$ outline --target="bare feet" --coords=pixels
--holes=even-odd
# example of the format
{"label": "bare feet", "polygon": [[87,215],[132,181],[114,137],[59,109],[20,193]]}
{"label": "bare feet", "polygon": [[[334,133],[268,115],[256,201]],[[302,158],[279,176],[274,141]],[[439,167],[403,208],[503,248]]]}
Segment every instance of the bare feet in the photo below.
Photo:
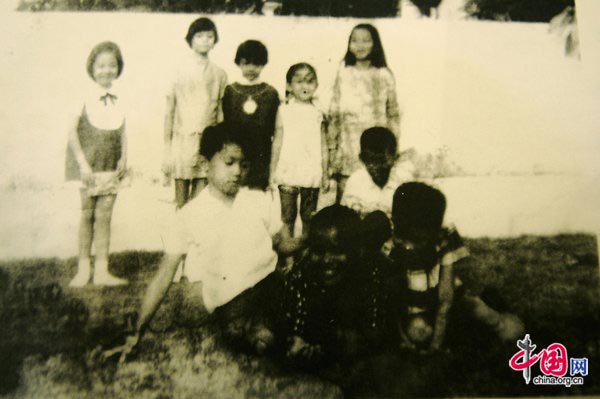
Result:
{"label": "bare feet", "polygon": [[89,282],[91,275],[91,267],[89,258],[80,258],[78,264],[78,271],[74,278],[70,281],[69,286],[77,288],[85,286]]}
{"label": "bare feet", "polygon": [[97,259],[94,266],[93,285],[113,286],[128,284],[128,281],[117,277],[112,275],[108,270],[108,261],[103,259]]}

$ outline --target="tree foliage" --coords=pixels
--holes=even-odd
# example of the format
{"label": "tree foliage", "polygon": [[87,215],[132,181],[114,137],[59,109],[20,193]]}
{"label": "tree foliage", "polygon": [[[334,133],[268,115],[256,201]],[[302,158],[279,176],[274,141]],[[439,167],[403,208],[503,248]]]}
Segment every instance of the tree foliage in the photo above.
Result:
{"label": "tree foliage", "polygon": [[465,10],[472,16],[478,19],[493,20],[521,21],[526,22],[548,22],[556,15],[560,13],[569,6],[574,6],[574,0],[467,0],[465,3]]}

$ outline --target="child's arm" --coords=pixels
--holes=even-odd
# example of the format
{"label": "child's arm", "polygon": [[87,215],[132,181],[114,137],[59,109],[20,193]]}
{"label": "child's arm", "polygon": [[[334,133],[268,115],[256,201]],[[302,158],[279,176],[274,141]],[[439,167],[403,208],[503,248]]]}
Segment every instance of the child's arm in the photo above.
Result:
{"label": "child's arm", "polygon": [[224,118],[223,104],[223,100],[225,92],[225,88],[227,87],[227,76],[224,72],[223,74],[220,81],[219,92],[218,104],[217,109],[217,123],[219,123],[223,122]]}
{"label": "child's arm", "polygon": [[400,348],[410,349],[412,350],[416,349],[416,345],[410,340],[406,334],[405,330],[401,323],[398,323],[398,332],[400,339]]}
{"label": "child's arm", "polygon": [[275,251],[284,256],[289,256],[294,254],[305,248],[305,236],[293,237],[291,236],[287,228],[284,225],[279,231],[273,238],[273,247]]}
{"label": "child's arm", "polygon": [[[334,165],[333,161],[337,150],[342,121],[340,112],[341,90],[340,74],[338,70],[333,88],[333,93],[331,101],[329,120],[327,131],[327,144],[329,151],[329,167],[333,169]],[[332,174],[336,171],[330,170],[331,174]]]}
{"label": "child's arm", "polygon": [[327,122],[325,118],[321,124],[321,151],[322,173],[322,182],[321,187],[326,193],[329,189],[329,172],[328,170],[330,161],[329,160],[330,154],[327,136]]}
{"label": "child's arm", "polygon": [[394,133],[399,143],[400,137],[400,124],[401,114],[397,98],[396,88],[395,81],[393,74],[388,69],[389,75],[387,78],[388,93],[386,105],[386,112],[388,123],[388,128]]}
{"label": "child's arm", "polygon": [[125,128],[122,133],[121,138],[121,157],[118,162],[117,165],[117,174],[119,178],[121,178],[125,175],[127,167],[127,141],[126,128]]}
{"label": "child's arm", "polygon": [[348,179],[343,193],[340,202],[341,205],[348,207],[352,209],[358,213],[363,217],[368,213],[367,210],[366,202],[363,198],[364,186],[357,182],[357,176],[353,174]]}
{"label": "child's arm", "polygon": [[273,180],[275,173],[281,150],[283,137],[283,128],[281,119],[280,110],[278,110],[276,115],[275,126],[275,130],[273,139],[270,166],[270,185],[274,184]]}
{"label": "child's arm", "polygon": [[176,98],[173,91],[166,96],[166,106],[164,122],[164,130],[163,139],[164,143],[162,171],[166,176],[170,176],[173,168],[173,163],[171,153],[171,149],[173,133],[173,127],[176,104]]}
{"label": "child's arm", "polygon": [[436,315],[432,338],[430,346],[430,350],[434,351],[440,349],[443,343],[445,336],[448,314],[452,304],[454,295],[453,278],[453,266],[451,264],[440,267],[440,277],[438,291],[439,299],[439,303]]}
{"label": "child's arm", "polygon": [[118,362],[124,362],[127,356],[138,344],[143,334],[144,330],[161,303],[172,281],[174,275],[183,255],[177,254],[165,254],[162,260],[157,274],[149,285],[144,297],[136,327],[135,333],[127,338],[125,344],[105,352],[104,357],[110,357],[118,353],[122,353]]}
{"label": "child's arm", "polygon": [[69,130],[68,142],[71,149],[78,165],[81,177],[81,179],[84,183],[90,180],[92,175],[92,170],[86,159],[78,137],[77,129],[79,122],[79,117],[75,117],[71,126]]}

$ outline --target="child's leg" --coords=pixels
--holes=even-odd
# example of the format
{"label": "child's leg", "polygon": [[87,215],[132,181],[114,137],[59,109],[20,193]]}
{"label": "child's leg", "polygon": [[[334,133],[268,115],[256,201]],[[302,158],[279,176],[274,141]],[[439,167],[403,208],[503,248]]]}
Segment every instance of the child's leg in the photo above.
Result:
{"label": "child's leg", "polygon": [[521,320],[515,315],[508,313],[501,313],[491,307],[486,303],[477,295],[473,295],[467,291],[464,295],[463,299],[472,312],[475,318],[480,321],[489,326],[494,330],[501,340],[506,341],[512,341],[523,335],[525,327]]}
{"label": "child's leg", "polygon": [[279,188],[281,205],[281,209],[282,221],[288,230],[291,236],[295,235],[294,234],[295,221],[297,217],[298,210],[297,201],[299,192],[299,188],[297,187],[280,185]]}
{"label": "child's leg", "polygon": [[81,216],[79,230],[79,259],[89,259],[91,256],[91,248],[93,236],[94,211],[97,197],[91,197],[82,192],[81,195]]}
{"label": "child's leg", "polygon": [[185,205],[189,199],[189,194],[190,184],[191,180],[187,179],[174,179],[175,183],[175,194],[176,208],[179,209]]}
{"label": "child's leg", "polygon": [[79,240],[78,257],[78,271],[76,275],[71,281],[69,285],[73,287],[81,287],[87,284],[91,276],[91,267],[90,262],[91,252],[91,248],[93,237],[94,211],[97,197],[90,197],[82,191],[81,194],[81,214],[78,238]]}
{"label": "child's leg", "polygon": [[318,201],[319,193],[319,188],[300,188],[300,195],[301,199],[300,206],[300,215],[302,223],[302,232],[303,236],[308,237],[308,232],[310,220],[316,210]]}
{"label": "child's leg", "polygon": [[207,186],[208,182],[207,183],[207,178],[196,178],[191,180],[191,190],[189,199],[193,199],[194,198]]}
{"label": "child's leg", "polygon": [[121,279],[109,274],[108,267],[110,237],[110,228],[112,213],[116,195],[103,195],[97,197],[95,210],[94,237],[94,243],[96,251],[94,266],[94,270],[93,283],[99,285],[114,285],[125,284],[126,280]]}
{"label": "child's leg", "polygon": [[346,183],[349,177],[350,176],[344,175],[338,175],[336,178],[337,182],[336,195],[336,204],[340,204],[345,188]]}

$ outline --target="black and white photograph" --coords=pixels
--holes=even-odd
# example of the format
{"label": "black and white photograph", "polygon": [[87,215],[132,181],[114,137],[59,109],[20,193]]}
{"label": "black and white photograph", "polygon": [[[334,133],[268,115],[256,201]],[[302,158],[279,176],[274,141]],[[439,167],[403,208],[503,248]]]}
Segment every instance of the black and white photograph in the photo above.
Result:
{"label": "black and white photograph", "polygon": [[0,274],[0,399],[83,399],[300,398],[600,397],[600,23],[600,3],[592,0],[7,0],[0,7]]}

